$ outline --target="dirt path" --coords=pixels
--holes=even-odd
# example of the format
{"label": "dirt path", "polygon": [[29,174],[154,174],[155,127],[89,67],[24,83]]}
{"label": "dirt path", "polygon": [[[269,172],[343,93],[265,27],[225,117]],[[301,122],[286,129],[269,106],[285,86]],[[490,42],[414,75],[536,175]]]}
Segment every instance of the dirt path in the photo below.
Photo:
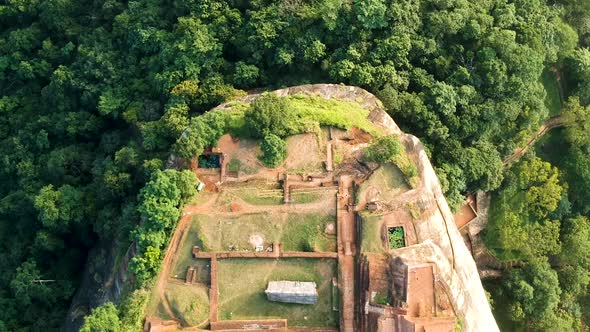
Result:
{"label": "dirt path", "polygon": [[515,149],[513,153],[505,158],[503,162],[505,165],[512,162],[520,159],[532,146],[548,132],[552,129],[563,126],[564,122],[563,116],[559,115],[549,119],[544,122],[538,130],[533,136],[523,147]]}

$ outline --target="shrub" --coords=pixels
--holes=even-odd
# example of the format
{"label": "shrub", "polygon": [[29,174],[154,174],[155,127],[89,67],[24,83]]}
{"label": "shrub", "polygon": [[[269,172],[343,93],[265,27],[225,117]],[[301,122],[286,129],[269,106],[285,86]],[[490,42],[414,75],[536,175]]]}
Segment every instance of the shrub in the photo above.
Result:
{"label": "shrub", "polygon": [[250,107],[245,114],[245,123],[250,130],[251,136],[260,138],[272,134],[281,137],[289,136],[294,131],[291,127],[296,123],[292,109],[287,98],[282,98],[272,93],[267,93],[262,95],[252,102]]}
{"label": "shrub", "polygon": [[266,166],[274,168],[281,164],[287,156],[287,147],[286,142],[276,135],[272,134],[269,134],[264,137],[261,147],[263,154],[261,160]]}
{"label": "shrub", "polygon": [[390,249],[396,249],[401,248],[405,246],[404,236],[404,232],[402,227],[395,227],[388,230],[388,237]]}
{"label": "shrub", "polygon": [[388,136],[380,137],[370,146],[365,150],[365,158],[370,161],[381,163],[392,161],[398,155],[399,155],[403,148],[396,135],[390,135]]}

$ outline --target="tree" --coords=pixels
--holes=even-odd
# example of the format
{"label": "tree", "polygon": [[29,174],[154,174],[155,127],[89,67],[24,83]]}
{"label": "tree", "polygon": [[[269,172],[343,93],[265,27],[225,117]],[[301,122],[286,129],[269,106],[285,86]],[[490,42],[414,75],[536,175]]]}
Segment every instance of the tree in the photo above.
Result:
{"label": "tree", "polygon": [[513,320],[540,321],[553,314],[558,305],[561,292],[556,272],[552,270],[548,262],[535,260],[527,263],[521,268],[512,270],[504,277],[503,284],[503,291],[509,294],[508,298],[511,299],[510,308]]}
{"label": "tree", "polygon": [[590,49],[582,48],[574,51],[566,60],[565,66],[568,77],[574,89],[574,95],[578,96],[582,105],[587,106],[590,102]]}
{"label": "tree", "polygon": [[261,138],[269,134],[272,134],[281,137],[285,137],[293,133],[293,127],[295,119],[293,115],[293,111],[287,99],[279,97],[272,93],[266,93],[261,95],[253,101],[250,107],[245,114],[245,121],[246,125],[250,130],[250,134],[254,137]]}
{"label": "tree", "polygon": [[377,139],[365,150],[364,155],[365,158],[370,161],[379,163],[392,162],[394,158],[398,155],[403,151],[403,147],[399,140],[399,137],[396,135],[391,135],[387,136],[384,136]]}
{"label": "tree", "polygon": [[354,3],[354,9],[356,13],[356,17],[366,29],[375,29],[385,27],[387,23],[386,16],[387,7],[382,0],[355,0]]}
{"label": "tree", "polygon": [[515,166],[515,177],[518,181],[519,189],[525,192],[525,203],[532,214],[537,218],[544,218],[551,212],[555,211],[562,198],[563,188],[559,182],[559,174],[558,169],[547,162],[542,161],[540,158],[533,158],[532,160],[521,162]]}
{"label": "tree", "polygon": [[576,209],[583,213],[590,211],[590,156],[587,150],[581,147],[574,146],[570,148],[569,152],[566,156],[564,162],[566,177],[568,183],[573,204]]}
{"label": "tree", "polygon": [[255,65],[250,65],[240,61],[235,64],[235,71],[234,80],[238,86],[247,87],[252,86],[258,79],[260,75],[259,69]]}
{"label": "tree", "polygon": [[558,169],[536,157],[529,160],[525,160],[518,163],[508,172],[505,185],[494,198],[490,213],[489,223],[484,235],[484,239],[490,247],[495,248],[499,255],[511,259],[517,258],[521,259],[525,258],[529,259],[560,253],[561,245],[559,240],[560,228],[559,220],[549,219],[550,214],[555,211],[562,200],[564,190],[563,186],[559,181],[559,174]]}
{"label": "tree", "polygon": [[209,128],[202,119],[196,118],[191,120],[190,126],[180,135],[174,147],[174,151],[182,158],[191,159],[196,157],[202,154],[207,145],[210,132]]}
{"label": "tree", "polygon": [[485,191],[493,190],[499,187],[503,178],[502,172],[503,166],[502,160],[498,151],[490,142],[480,142],[471,147],[463,149],[463,155],[459,161],[463,172],[466,176],[467,188],[478,188]]}
{"label": "tree", "polygon": [[122,326],[118,316],[119,312],[115,306],[111,301],[93,309],[90,315],[85,317],[83,325],[80,330],[82,332],[119,332],[122,330]]}
{"label": "tree", "polygon": [[267,134],[264,138],[261,145],[262,156],[261,159],[264,164],[269,167],[273,168],[278,166],[284,161],[287,156],[287,146],[286,142],[276,135],[271,134]]}
{"label": "tree", "polygon": [[590,107],[584,107],[580,105],[580,99],[577,97],[570,97],[562,110],[565,127],[565,138],[570,145],[575,146],[590,146]]}

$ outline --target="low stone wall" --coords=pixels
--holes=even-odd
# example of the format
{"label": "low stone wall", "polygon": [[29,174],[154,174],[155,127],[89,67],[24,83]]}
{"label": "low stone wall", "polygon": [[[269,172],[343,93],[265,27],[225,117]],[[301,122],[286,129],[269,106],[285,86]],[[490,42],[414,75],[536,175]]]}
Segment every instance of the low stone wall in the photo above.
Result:
{"label": "low stone wall", "polygon": [[234,320],[213,322],[209,325],[211,325],[211,330],[214,331],[242,330],[255,331],[263,330],[264,331],[286,331],[287,325],[287,319],[270,319],[262,320]]}

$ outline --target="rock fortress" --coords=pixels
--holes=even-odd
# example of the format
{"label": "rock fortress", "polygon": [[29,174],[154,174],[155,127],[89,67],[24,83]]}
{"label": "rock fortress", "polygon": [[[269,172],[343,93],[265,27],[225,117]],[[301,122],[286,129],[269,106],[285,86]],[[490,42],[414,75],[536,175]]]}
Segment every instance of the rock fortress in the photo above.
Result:
{"label": "rock fortress", "polygon": [[261,141],[244,134],[244,114],[255,100],[268,94],[254,94],[220,105],[209,112],[222,112],[232,122],[231,129],[202,154],[189,160],[171,156],[168,167],[193,170],[199,180],[197,197],[185,206],[182,217],[167,249],[163,266],[153,289],[145,325],[145,331],[202,330],[227,331],[409,331],[498,331],[472,255],[459,230],[425,150],[417,138],[401,131],[376,97],[361,88],[328,84],[315,84],[288,88],[269,92],[288,101],[294,118],[304,124],[285,137],[286,157],[274,168],[261,162]]}

